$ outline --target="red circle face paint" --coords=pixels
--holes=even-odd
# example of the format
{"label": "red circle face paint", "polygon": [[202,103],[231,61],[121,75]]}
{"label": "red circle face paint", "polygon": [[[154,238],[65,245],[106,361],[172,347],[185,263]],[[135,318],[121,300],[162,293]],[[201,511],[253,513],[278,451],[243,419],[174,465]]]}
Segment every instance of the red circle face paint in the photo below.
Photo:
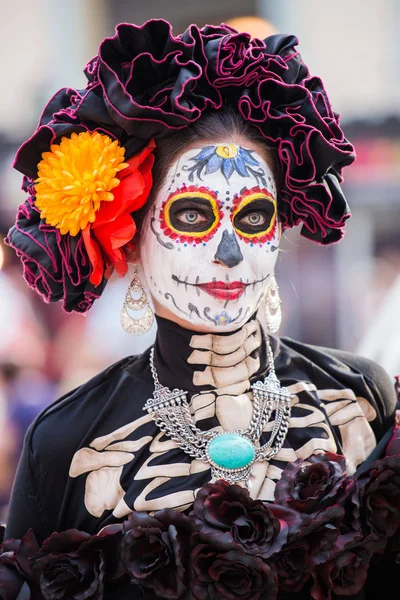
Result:
{"label": "red circle face paint", "polygon": [[267,189],[256,186],[246,190],[235,198],[231,218],[233,226],[238,236],[247,243],[258,243],[262,244],[274,238],[276,233],[277,219],[277,204],[275,199],[271,193]]}
{"label": "red circle face paint", "polygon": [[197,244],[207,242],[211,239],[221,224],[222,214],[222,204],[218,199],[217,194],[213,191],[203,186],[193,186],[183,186],[170,195],[163,204],[160,213],[160,224],[164,234],[172,239],[178,239],[181,243],[190,242]]}

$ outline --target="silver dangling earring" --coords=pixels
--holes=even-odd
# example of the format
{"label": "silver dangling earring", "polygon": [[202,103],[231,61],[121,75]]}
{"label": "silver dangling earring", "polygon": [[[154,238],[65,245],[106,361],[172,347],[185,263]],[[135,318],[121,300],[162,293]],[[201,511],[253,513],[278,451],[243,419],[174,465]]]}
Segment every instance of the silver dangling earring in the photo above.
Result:
{"label": "silver dangling earring", "polygon": [[268,291],[266,295],[265,302],[265,317],[268,330],[271,333],[276,333],[279,329],[281,322],[282,315],[281,310],[281,300],[279,294],[279,288],[276,281],[274,273],[272,274]]}
{"label": "silver dangling earring", "polygon": [[[132,280],[127,291],[120,315],[120,321],[122,326],[127,333],[131,333],[137,335],[143,334],[149,331],[152,326],[154,319],[154,315],[141,281],[137,270],[135,270]],[[144,309],[146,308],[144,315],[138,319],[135,319],[129,315],[128,310],[139,311]],[[132,293],[137,293],[140,292],[140,297],[136,300],[132,295]]]}

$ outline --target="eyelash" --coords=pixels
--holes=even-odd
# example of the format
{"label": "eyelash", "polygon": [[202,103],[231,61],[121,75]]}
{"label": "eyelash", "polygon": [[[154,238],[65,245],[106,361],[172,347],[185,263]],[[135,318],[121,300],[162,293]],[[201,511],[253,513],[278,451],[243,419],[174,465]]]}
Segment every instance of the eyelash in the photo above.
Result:
{"label": "eyelash", "polygon": [[[222,204],[218,199],[216,193],[206,187],[184,186],[170,195],[163,204],[160,214],[161,227],[167,236],[182,243],[192,243],[196,244],[208,242],[214,235],[217,229],[221,226],[222,214]],[[213,224],[205,231],[183,231],[178,227],[173,225],[173,220],[188,212],[195,212],[202,215],[202,220],[196,221],[195,225],[200,225],[208,220],[211,213],[196,206],[190,206],[190,201],[197,198],[203,199],[208,202],[213,215]],[[181,199],[187,199],[189,205],[173,214],[172,208],[175,202]],[[181,219],[182,224],[189,224]]]}
{"label": "eyelash", "polygon": [[[277,211],[276,202],[272,195],[266,190],[255,187],[245,192],[242,196],[237,198],[231,217],[232,224],[238,236],[247,243],[264,243],[270,240],[276,235]],[[247,227],[266,227],[264,231],[257,231],[252,233],[244,231],[236,226],[245,218],[254,213],[263,215],[265,218],[264,222],[258,224],[244,223]],[[251,204],[258,200],[270,202],[273,207],[273,214],[269,211],[256,207],[252,208]],[[243,210],[243,214],[238,220],[237,218]]]}
{"label": "eyelash", "polygon": [[255,214],[260,215],[265,218],[265,222],[266,221],[268,217],[267,212],[259,209],[260,210],[250,210],[243,215],[240,220],[242,220],[251,215]]}
{"label": "eyelash", "polygon": [[178,219],[179,219],[181,215],[182,215],[189,212],[196,213],[203,217],[203,220],[206,221],[207,219],[205,212],[199,209],[188,208],[180,211],[174,216]]}

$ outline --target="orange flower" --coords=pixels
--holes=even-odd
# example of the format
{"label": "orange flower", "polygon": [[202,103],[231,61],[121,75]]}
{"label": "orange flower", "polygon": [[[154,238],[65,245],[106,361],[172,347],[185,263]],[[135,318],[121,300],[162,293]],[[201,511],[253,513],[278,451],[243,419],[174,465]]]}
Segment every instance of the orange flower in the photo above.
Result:
{"label": "orange flower", "polygon": [[60,144],[52,144],[49,152],[42,153],[42,159],[38,165],[38,177],[35,182],[36,186],[36,205],[41,212],[41,217],[49,224],[58,228],[63,235],[68,234],[75,236],[89,224],[94,222],[102,202],[112,202],[114,198],[112,190],[121,183],[116,174],[128,166],[124,161],[125,149],[119,145],[118,141],[98,132],[72,133],[71,138],[63,137]]}

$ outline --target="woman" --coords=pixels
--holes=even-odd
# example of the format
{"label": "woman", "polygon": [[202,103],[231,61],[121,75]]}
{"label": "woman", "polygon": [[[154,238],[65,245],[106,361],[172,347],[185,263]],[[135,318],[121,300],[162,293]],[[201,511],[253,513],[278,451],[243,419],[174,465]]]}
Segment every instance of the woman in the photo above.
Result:
{"label": "woman", "polygon": [[[280,302],[274,272],[282,230],[302,223],[302,235],[323,245],[341,240],[346,219],[351,215],[340,187],[342,168],[354,160],[353,148],[344,136],[319,79],[310,76],[296,49],[296,37],[270,35],[264,42],[225,26],[192,27],[174,38],[168,23],[154,19],[141,26],[119,25],[114,37],[103,41],[98,54],[86,67],[87,89],[60,91],[49,101],[36,132],[20,149],[15,165],[24,175],[24,188],[31,196],[21,207],[7,240],[23,261],[26,282],[50,301],[62,300],[65,311],[86,312],[100,296],[112,271],[128,274],[128,262],[134,263],[134,273],[121,312],[121,324],[135,335],[148,331],[156,314],[156,343],[142,355],[127,357],[61,398],[38,417],[28,432],[13,490],[5,538],[22,538],[31,529],[39,546],[54,532],[76,529],[91,535],[115,530],[108,527],[134,518],[124,532],[145,530],[135,525],[136,514],[157,517],[163,509],[177,509],[173,516],[205,503],[206,484],[223,480],[234,486],[240,502],[273,501],[283,471],[298,459],[315,461],[319,466],[329,458],[342,477],[352,476],[370,457],[382,455],[392,430],[396,402],[394,384],[379,365],[348,353],[310,346],[279,336]],[[202,568],[195,560],[202,551],[197,545],[188,568],[171,559],[176,542],[168,547],[169,572],[156,578],[150,563],[134,579],[138,586],[133,597],[131,584],[111,583],[110,598],[139,597],[152,591],[159,597],[325,598],[320,581],[313,581],[306,568],[292,589],[287,582],[278,585],[276,566],[260,561],[255,551],[251,568],[242,557],[233,554],[233,578],[212,577],[204,561]],[[68,575],[46,575],[42,558],[50,552],[47,541],[34,560],[34,580],[46,597],[102,597],[98,576],[86,595],[72,595]],[[247,573],[247,587],[241,590],[240,572],[260,566],[257,574]],[[312,526],[298,528],[287,511],[290,535]],[[357,583],[366,577],[365,561],[357,572]],[[145,544],[134,563],[149,551]],[[83,577],[74,593],[82,593]],[[179,567],[172,578],[172,563]]]}

